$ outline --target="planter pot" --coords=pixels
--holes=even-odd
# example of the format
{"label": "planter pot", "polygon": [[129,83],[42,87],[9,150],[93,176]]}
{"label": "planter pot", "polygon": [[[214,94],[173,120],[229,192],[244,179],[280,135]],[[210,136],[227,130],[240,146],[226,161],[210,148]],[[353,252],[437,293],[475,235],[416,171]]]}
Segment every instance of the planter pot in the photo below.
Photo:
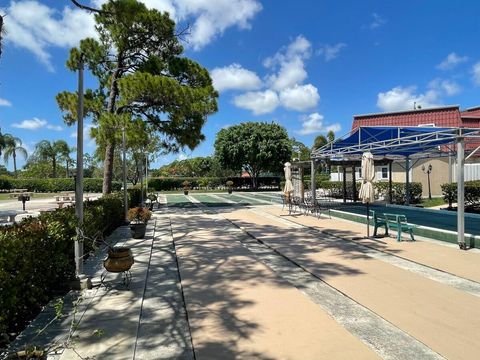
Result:
{"label": "planter pot", "polygon": [[33,359],[47,359],[47,354],[42,350],[38,350],[34,349],[36,350],[24,350],[9,354],[6,358],[8,360],[21,360],[26,359],[24,360]]}
{"label": "planter pot", "polygon": [[228,194],[232,194],[232,189],[228,189]]}
{"label": "planter pot", "polygon": [[189,193],[189,191],[188,190],[184,190],[184,195],[188,195]]}
{"label": "planter pot", "polygon": [[144,223],[138,223],[136,224],[130,224],[131,233],[133,238],[137,239],[144,238],[146,231],[146,224]]}
{"label": "planter pot", "polygon": [[107,259],[104,260],[104,267],[107,271],[112,272],[118,273],[128,271],[134,263],[134,259],[130,248],[126,247],[116,247],[109,250]]}

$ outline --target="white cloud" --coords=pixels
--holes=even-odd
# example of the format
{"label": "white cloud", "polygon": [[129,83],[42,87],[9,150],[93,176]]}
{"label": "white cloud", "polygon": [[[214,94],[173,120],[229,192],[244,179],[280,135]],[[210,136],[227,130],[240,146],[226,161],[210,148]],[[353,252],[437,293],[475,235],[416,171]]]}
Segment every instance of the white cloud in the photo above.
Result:
{"label": "white cloud", "polygon": [[5,99],[0,98],[0,106],[10,107],[12,106],[11,102]]}
{"label": "white cloud", "polygon": [[317,50],[317,54],[323,57],[326,62],[328,62],[334,59],[338,56],[340,52],[346,45],[345,43],[338,43],[334,45],[332,45],[326,44]]}
{"label": "white cloud", "polygon": [[280,93],[280,101],[283,106],[288,109],[300,111],[304,111],[315,107],[320,99],[317,88],[310,84],[305,85],[296,85],[290,88],[283,89]]}
{"label": "white cloud", "polygon": [[480,62],[477,62],[473,67],[472,69],[473,73],[473,79],[475,84],[479,86],[480,86]]}
{"label": "white cloud", "polygon": [[[21,1],[12,1],[8,8],[1,9],[7,16],[6,26],[7,32],[6,39],[20,48],[24,48],[35,54],[40,61],[45,64],[49,71],[54,71],[49,50],[54,47],[60,47],[64,48],[77,46],[80,40],[86,37],[96,37],[94,17],[88,12],[72,6],[66,6],[60,11],[34,0],[23,0]],[[200,50],[229,28],[235,26],[241,29],[247,29],[251,26],[250,22],[262,8],[260,2],[256,0],[238,0],[234,1],[226,0],[205,1],[193,0],[143,0],[147,7],[169,12],[174,21],[192,24],[187,39],[187,45],[196,50]],[[93,0],[93,5],[99,7],[108,0]]]}
{"label": "white cloud", "polygon": [[267,80],[271,88],[278,91],[302,83],[307,77],[304,61],[310,57],[311,51],[311,43],[300,34],[296,39],[289,44],[286,48],[283,48],[271,57],[266,58],[263,63],[265,67],[275,70],[278,66],[279,68],[278,73],[268,76]]}
{"label": "white cloud", "polygon": [[449,70],[454,68],[458,65],[469,60],[467,56],[460,56],[458,55],[454,52],[452,52],[439,64],[436,67],[441,70]]}
{"label": "white cloud", "polygon": [[34,117],[33,119],[23,120],[22,122],[18,123],[14,123],[13,122],[12,127],[30,130],[34,130],[42,128],[46,128],[50,130],[59,131],[63,130],[63,127],[57,125],[53,125],[49,124],[46,120]]}
{"label": "white cloud", "polygon": [[62,131],[63,129],[63,127],[58,125],[52,125],[48,124],[46,127],[47,129],[57,131]]}
{"label": "white cloud", "polygon": [[188,159],[188,155],[182,152],[180,152],[177,157],[177,160],[181,161],[184,160]]}
{"label": "white cloud", "polygon": [[372,21],[369,26],[371,30],[372,29],[375,29],[380,27],[386,24],[387,20],[382,16],[377,13],[372,13],[373,20]]}
{"label": "white cloud", "polygon": [[459,84],[453,81],[449,80],[445,80],[439,79],[438,78],[433,80],[429,83],[429,88],[434,90],[447,96],[452,96],[458,94],[461,90],[461,88]]}
{"label": "white cloud", "polygon": [[262,91],[254,92],[248,92],[244,94],[236,96],[234,99],[234,104],[238,107],[250,110],[256,115],[264,114],[272,112],[278,107],[279,101],[277,93],[271,90]]}
{"label": "white cloud", "polygon": [[340,131],[341,127],[339,123],[336,123],[325,126],[323,122],[324,122],[324,116],[320,114],[315,112],[307,116],[302,117],[302,126],[301,130],[297,131],[297,133],[303,135],[307,135],[315,133],[326,132],[331,131],[336,132]]}
{"label": "white cloud", "polygon": [[4,10],[8,20],[5,25],[7,31],[6,40],[19,47],[25,48],[35,54],[40,61],[46,65],[48,70],[53,71],[53,67],[51,63],[51,57],[48,51],[51,47],[70,47],[78,45],[80,39],[90,36],[95,36],[93,16],[87,12],[79,9],[73,9],[69,7],[65,7],[62,11],[58,11],[34,0],[11,2],[9,7]]}
{"label": "white cloud", "polygon": [[386,112],[408,110],[413,110],[415,102],[418,107],[426,108],[440,106],[439,99],[438,100],[439,95],[438,91],[431,89],[422,94],[416,94],[416,86],[403,87],[399,86],[386,92],[378,94],[377,101],[377,106]]}
{"label": "white cloud", "polygon": [[47,125],[47,121],[45,120],[40,119],[36,118],[34,118],[30,120],[24,120],[20,123],[13,123],[11,127],[18,128],[32,130],[34,130],[45,127]]}
{"label": "white cloud", "polygon": [[242,68],[241,65],[235,63],[226,67],[218,68],[214,68],[210,73],[212,78],[215,89],[219,91],[227,90],[231,89],[238,90],[251,90],[258,89],[261,85],[261,81],[259,77],[252,71]]}

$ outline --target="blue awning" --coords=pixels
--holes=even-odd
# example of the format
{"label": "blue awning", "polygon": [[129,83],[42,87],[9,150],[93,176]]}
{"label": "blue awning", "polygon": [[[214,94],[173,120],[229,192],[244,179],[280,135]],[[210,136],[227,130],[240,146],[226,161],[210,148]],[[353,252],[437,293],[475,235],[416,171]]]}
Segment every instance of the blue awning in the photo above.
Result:
{"label": "blue awning", "polygon": [[360,155],[369,150],[374,156],[393,157],[404,156],[410,156],[416,154],[423,155],[434,152],[441,153],[441,146],[451,144],[460,136],[468,136],[477,135],[480,129],[452,128],[424,127],[359,127],[351,134],[343,138],[341,138],[318,149],[312,153],[312,158],[328,158],[352,155]]}

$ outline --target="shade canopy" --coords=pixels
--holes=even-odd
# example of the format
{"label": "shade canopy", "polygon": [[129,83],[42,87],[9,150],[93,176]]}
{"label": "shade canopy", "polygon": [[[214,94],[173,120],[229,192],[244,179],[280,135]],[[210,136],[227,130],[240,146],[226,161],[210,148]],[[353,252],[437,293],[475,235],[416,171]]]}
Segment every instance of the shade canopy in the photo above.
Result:
{"label": "shade canopy", "polygon": [[312,158],[316,159],[323,158],[332,158],[351,155],[354,156],[361,156],[364,152],[369,151],[375,156],[391,157],[419,155],[419,157],[431,153],[439,153],[441,146],[453,143],[460,136],[473,136],[478,135],[480,129],[454,128],[422,127],[398,127],[384,126],[382,127],[360,127],[356,129],[348,135],[324,146],[318,149],[312,153]]}

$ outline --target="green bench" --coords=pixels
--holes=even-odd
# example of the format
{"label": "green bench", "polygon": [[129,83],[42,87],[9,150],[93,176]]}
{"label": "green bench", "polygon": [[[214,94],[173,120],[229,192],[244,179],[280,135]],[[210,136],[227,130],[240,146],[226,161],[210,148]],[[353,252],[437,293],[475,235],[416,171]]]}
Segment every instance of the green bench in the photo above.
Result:
{"label": "green bench", "polygon": [[401,235],[402,231],[407,232],[409,233],[412,241],[415,241],[413,231],[414,227],[411,225],[407,223],[407,219],[405,215],[393,214],[383,213],[385,214],[383,214],[387,222],[388,229],[392,229],[397,231],[397,241],[401,241]]}
{"label": "green bench", "polygon": [[387,222],[385,218],[382,213],[377,213],[376,211],[370,210],[371,218],[373,223],[374,229],[373,237],[377,236],[377,232],[378,228],[383,227],[385,230],[385,235],[387,236],[389,235]]}
{"label": "green bench", "polygon": [[388,236],[390,229],[397,231],[397,241],[401,241],[401,237],[402,231],[409,233],[412,241],[415,241],[413,231],[414,227],[407,223],[407,219],[405,215],[384,213],[378,213],[371,210],[370,213],[371,213],[374,229],[374,236],[378,235],[377,234],[377,229],[381,227],[385,227],[385,235]]}

